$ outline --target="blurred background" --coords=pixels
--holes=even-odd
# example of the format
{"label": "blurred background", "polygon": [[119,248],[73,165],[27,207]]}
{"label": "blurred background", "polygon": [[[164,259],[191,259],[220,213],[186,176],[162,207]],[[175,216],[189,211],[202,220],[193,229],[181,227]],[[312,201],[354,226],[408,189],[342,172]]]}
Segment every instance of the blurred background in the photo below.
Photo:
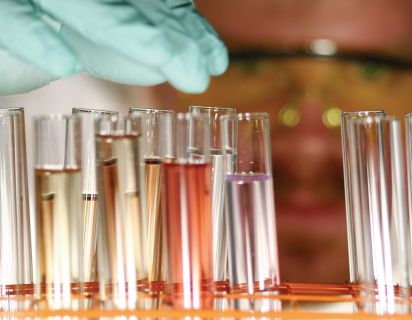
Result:
{"label": "blurred background", "polygon": [[347,111],[384,109],[388,112],[400,116],[412,110],[412,0],[348,0],[342,1],[316,0],[200,0],[195,2],[199,10],[211,23],[229,47],[231,59],[229,69],[224,75],[213,79],[209,88],[203,95],[190,95],[177,92],[167,84],[148,88],[121,85],[83,75],[79,75],[54,82],[48,86],[23,95],[0,98],[0,107],[25,107],[28,138],[28,161],[32,164],[31,119],[34,114],[54,112],[71,112],[72,107],[111,109],[126,113],[129,107],[160,107],[186,111],[189,105],[235,107],[238,112],[268,112],[271,120],[272,152],[281,279],[285,281],[301,282],[344,282],[349,280],[340,133],[340,111]]}

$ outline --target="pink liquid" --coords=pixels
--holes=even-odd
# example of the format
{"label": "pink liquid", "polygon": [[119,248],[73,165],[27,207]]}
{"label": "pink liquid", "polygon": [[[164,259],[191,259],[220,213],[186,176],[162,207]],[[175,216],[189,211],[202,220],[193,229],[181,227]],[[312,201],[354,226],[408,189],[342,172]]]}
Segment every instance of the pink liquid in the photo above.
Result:
{"label": "pink liquid", "polygon": [[162,165],[164,169],[164,179],[162,195],[164,199],[163,215],[168,256],[168,276],[169,292],[182,294],[181,299],[173,301],[175,305],[188,308],[195,308],[206,307],[209,302],[201,299],[201,292],[210,290],[210,286],[213,279],[212,252],[212,218],[211,213],[210,176],[211,172],[209,164],[171,164],[167,163]]}

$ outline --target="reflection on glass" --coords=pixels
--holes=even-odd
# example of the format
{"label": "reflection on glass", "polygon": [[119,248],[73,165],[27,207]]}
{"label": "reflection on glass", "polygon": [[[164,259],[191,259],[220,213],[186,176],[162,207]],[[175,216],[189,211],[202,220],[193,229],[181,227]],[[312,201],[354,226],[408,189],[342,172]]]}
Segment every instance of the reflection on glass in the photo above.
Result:
{"label": "reflection on glass", "polygon": [[49,302],[53,308],[68,308],[71,304],[71,283],[79,283],[82,278],[82,245],[81,174],[80,119],[76,116],[52,115],[35,119],[35,145],[36,149],[35,170],[36,203],[37,225],[36,231],[38,239],[39,253],[38,257],[39,261],[40,283],[45,284]]}
{"label": "reflection on glass", "polygon": [[214,281],[227,281],[228,277],[227,266],[227,250],[226,227],[224,211],[224,200],[225,196],[224,179],[224,169],[226,165],[230,165],[233,161],[228,155],[224,156],[221,144],[221,136],[220,117],[224,115],[234,115],[236,111],[232,108],[221,108],[197,106],[190,107],[190,114],[203,114],[209,118],[210,129],[211,153],[210,153],[212,168],[212,206],[213,236],[213,257]]}
{"label": "reflection on glass", "polygon": [[95,145],[94,122],[100,117],[104,115],[116,115],[118,112],[80,108],[73,108],[71,113],[79,115],[81,120],[82,142],[82,204],[83,226],[83,255],[84,259],[83,274],[85,282],[97,281],[97,235],[96,231],[97,225],[97,191],[96,172]]}
{"label": "reflection on glass", "polygon": [[25,133],[24,112],[23,108],[9,108],[7,109],[0,109],[0,223],[0,283],[3,295],[4,285],[15,285],[32,283],[33,278],[30,220],[28,201],[26,154]]}
{"label": "reflection on glass", "polygon": [[398,300],[408,301],[409,277],[410,273],[408,264],[410,253],[408,249],[409,237],[407,226],[407,213],[403,166],[403,158],[401,146],[401,137],[399,119],[392,117],[373,116],[351,121],[348,127],[349,131],[347,144],[350,167],[350,192],[355,218],[353,222],[358,233],[356,234],[357,256],[363,258],[358,260],[359,267],[357,275],[359,279],[361,297],[365,298],[366,302],[358,307],[367,312],[373,312],[379,314],[404,313],[407,309],[407,304],[398,304]]}
{"label": "reflection on glass", "polygon": [[362,237],[363,232],[359,220],[361,216],[361,212],[355,212],[356,208],[353,202],[355,195],[351,194],[355,191],[351,188],[351,180],[357,178],[352,176],[357,172],[351,171],[351,150],[349,147],[349,124],[354,121],[370,116],[384,116],[386,111],[358,111],[356,112],[342,112],[341,117],[342,145],[343,164],[345,191],[346,217],[347,227],[348,249],[349,261],[350,281],[356,283],[359,281],[359,273],[363,273],[360,269],[363,264],[362,260],[365,259],[361,253]]}
{"label": "reflection on glass", "polygon": [[213,277],[212,252],[212,225],[210,187],[210,135],[208,118],[200,115],[177,114],[175,126],[174,160],[162,163],[164,174],[162,195],[164,198],[163,217],[168,257],[167,284],[168,293],[172,294],[171,299],[174,307],[199,309],[212,307],[213,300],[210,294]]}
{"label": "reflection on glass", "polygon": [[[225,168],[226,215],[227,223],[229,263],[229,277],[232,290],[251,294],[274,290],[279,282],[279,275],[273,187],[271,168],[269,129],[269,120],[267,114],[239,114],[235,116],[225,116],[221,117],[222,127],[223,147],[226,154],[233,157],[234,164]],[[246,299],[249,308],[262,310],[267,308],[257,300],[250,301]],[[245,308],[242,304],[239,308]]]}
{"label": "reflection on glass", "polygon": [[140,172],[141,155],[140,146],[141,123],[139,117],[130,117],[126,118],[114,116],[104,116],[96,122],[96,155],[98,166],[97,175],[100,201],[99,202],[98,249],[100,290],[104,300],[110,296],[115,306],[122,308],[135,308],[137,296],[137,283],[147,280],[146,247],[146,233],[141,201]]}
{"label": "reflection on glass", "polygon": [[143,156],[143,173],[145,180],[145,197],[147,240],[147,246],[148,280],[154,287],[156,281],[164,281],[165,277],[164,273],[165,257],[163,252],[164,246],[162,234],[161,203],[161,181],[162,171],[161,162],[171,158],[173,134],[171,125],[173,120],[174,113],[170,110],[130,108],[130,115],[140,115],[142,124],[142,141],[141,148]]}

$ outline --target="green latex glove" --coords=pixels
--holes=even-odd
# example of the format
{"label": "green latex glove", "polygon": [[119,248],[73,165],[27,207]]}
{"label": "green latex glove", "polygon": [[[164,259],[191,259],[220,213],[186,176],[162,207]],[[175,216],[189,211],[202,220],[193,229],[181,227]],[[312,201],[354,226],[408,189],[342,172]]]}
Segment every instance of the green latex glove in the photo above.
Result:
{"label": "green latex glove", "polygon": [[186,92],[201,92],[206,89],[211,75],[219,75],[226,70],[228,63],[227,49],[209,24],[195,9],[191,0],[23,0],[0,0],[0,72],[0,95],[4,95],[25,92],[44,85],[54,80],[82,71],[97,77],[131,85],[153,85],[168,81],[176,88]]}

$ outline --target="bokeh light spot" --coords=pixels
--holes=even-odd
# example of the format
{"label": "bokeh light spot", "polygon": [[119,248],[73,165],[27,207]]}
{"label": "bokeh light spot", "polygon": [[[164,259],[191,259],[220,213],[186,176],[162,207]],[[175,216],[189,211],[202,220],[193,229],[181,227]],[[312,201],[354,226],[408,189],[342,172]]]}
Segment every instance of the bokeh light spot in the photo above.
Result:
{"label": "bokeh light spot", "polygon": [[322,115],[322,121],[325,126],[329,128],[336,128],[340,126],[340,121],[341,109],[337,107],[331,107],[324,111]]}
{"label": "bokeh light spot", "polygon": [[284,125],[288,127],[294,127],[299,123],[300,119],[300,115],[295,109],[288,107],[283,107],[279,112],[278,116],[278,120]]}

